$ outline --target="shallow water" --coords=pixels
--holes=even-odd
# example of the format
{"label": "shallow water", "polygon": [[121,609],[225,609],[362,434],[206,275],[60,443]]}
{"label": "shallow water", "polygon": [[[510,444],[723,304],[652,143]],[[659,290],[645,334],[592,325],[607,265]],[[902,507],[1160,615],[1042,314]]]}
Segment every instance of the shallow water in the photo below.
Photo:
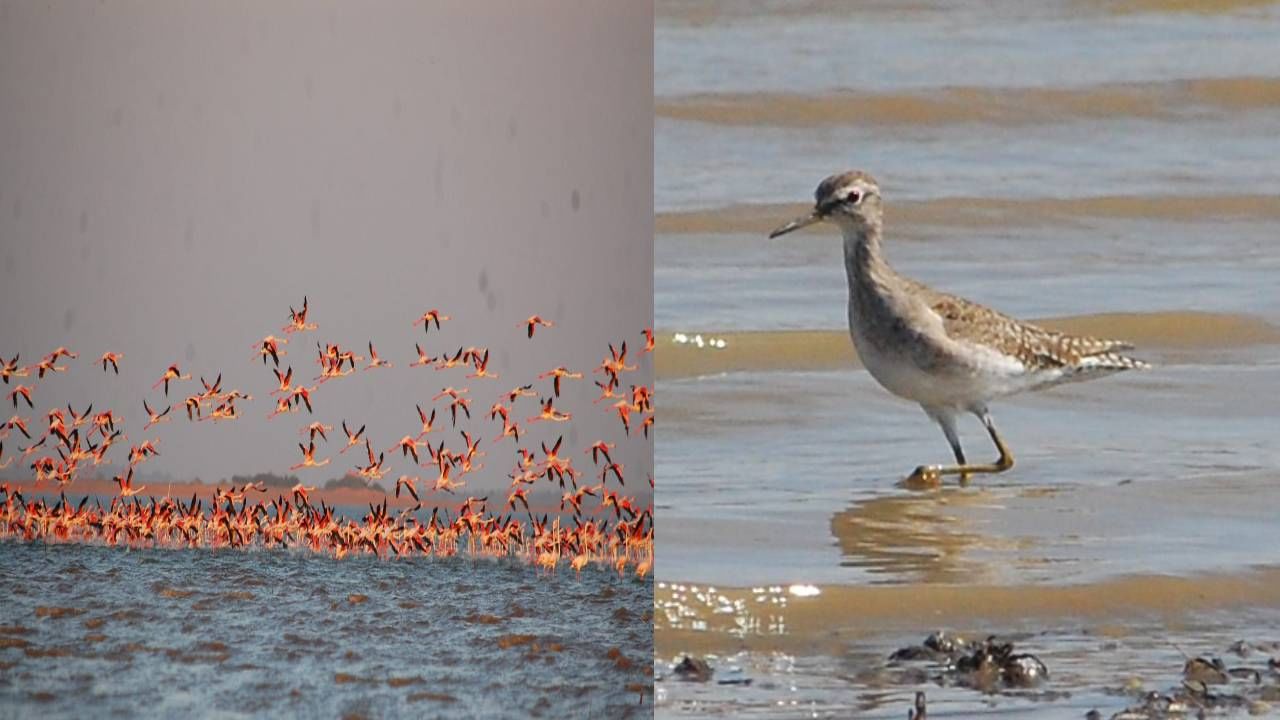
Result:
{"label": "shallow water", "polygon": [[1248,75],[1280,75],[1280,56],[1274,51],[1274,30],[1280,11],[1273,2],[1196,3],[1209,11],[1200,13],[1163,12],[1175,3],[1148,3],[1153,12],[1112,13],[1126,8],[1123,3],[1069,1],[1030,3],[969,1],[959,2],[877,2],[852,6],[838,2],[789,3],[785,0],[734,7],[734,2],[696,0],[688,2],[663,2],[659,7],[655,40],[655,90],[660,97],[704,92],[819,91],[844,88],[894,90],[967,85],[1076,87],[1105,83]]}
{"label": "shallow water", "polygon": [[[1049,667],[1065,668],[1035,698],[930,686],[931,714],[962,716],[982,712],[1077,718],[1096,706],[1108,716],[1134,699],[1110,692],[1124,672],[1173,685],[1183,662],[1169,642],[1220,655],[1232,640],[1273,632],[1280,596],[1250,589],[1274,586],[1274,540],[1280,443],[1274,430],[1280,389],[1280,170],[1279,5],[1267,2],[876,3],[853,6],[820,1],[751,6],[711,1],[662,3],[657,30],[655,314],[664,427],[654,451],[663,524],[656,637],[659,675],[682,653],[708,654],[757,678],[751,687],[659,680],[658,714],[902,717],[919,682],[899,676],[865,677],[896,646],[921,639],[938,626],[984,633],[1031,633]],[[806,210],[819,179],[847,167],[868,170],[885,190],[888,257],[902,273],[1012,314],[1073,332],[1132,339],[1155,368],[993,403],[993,415],[1018,462],[1013,472],[932,491],[899,484],[915,465],[951,460],[943,434],[915,406],[890,396],[856,365],[846,333],[846,286],[839,238],[830,228],[767,241],[768,231]],[[995,454],[976,419],[964,418],[960,434],[971,459]],[[673,600],[673,586],[715,588],[729,603]],[[793,596],[790,615],[771,605],[793,586],[818,592],[816,600]],[[1101,658],[1100,642],[1119,643]]]}
{"label": "shallow water", "polygon": [[[90,707],[95,717],[542,716],[590,715],[616,717],[645,715],[650,711],[651,583],[595,568],[541,575],[524,563],[457,559],[383,561],[362,557],[337,561],[302,551],[135,551],[95,546],[6,543],[0,544],[0,587],[5,597],[0,616],[0,717],[83,717]],[[646,687],[644,704],[635,686]]]}
{"label": "shallow water", "polygon": [[1271,160],[1259,150],[1272,146],[1280,125],[1280,110],[1274,107],[1238,113],[1230,111],[1188,123],[1126,118],[1075,120],[1011,130],[976,124],[940,128],[903,125],[888,128],[860,126],[817,128],[734,127],[658,120],[656,160],[670,169],[671,182],[659,186],[655,201],[661,211],[732,204],[811,200],[817,181],[841,167],[868,168],[882,182],[891,217],[894,200],[981,195],[1016,198],[1079,197],[1117,193],[1276,193],[1280,188]]}
{"label": "shallow water", "polygon": [[[1236,220],[1202,223],[1115,219],[1085,219],[1076,227],[954,229],[945,233],[920,227],[886,247],[892,263],[904,274],[1021,317],[1045,317],[1086,313],[1182,310],[1242,312],[1280,321],[1280,286],[1271,280],[1280,272],[1280,254],[1275,252],[1277,222]],[[847,328],[847,290],[840,239],[833,235],[806,235],[772,242],[761,236],[717,235],[659,236],[656,248],[655,313],[659,327],[669,331],[699,331]]]}

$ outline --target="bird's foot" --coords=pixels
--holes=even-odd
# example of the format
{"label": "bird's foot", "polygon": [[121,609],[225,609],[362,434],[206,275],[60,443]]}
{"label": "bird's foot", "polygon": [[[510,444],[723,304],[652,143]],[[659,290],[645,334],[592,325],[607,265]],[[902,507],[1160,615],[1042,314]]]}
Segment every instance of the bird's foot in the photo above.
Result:
{"label": "bird's foot", "polygon": [[940,487],[942,475],[938,466],[929,466],[923,465],[918,467],[908,476],[902,482],[902,486],[913,489],[930,489]]}

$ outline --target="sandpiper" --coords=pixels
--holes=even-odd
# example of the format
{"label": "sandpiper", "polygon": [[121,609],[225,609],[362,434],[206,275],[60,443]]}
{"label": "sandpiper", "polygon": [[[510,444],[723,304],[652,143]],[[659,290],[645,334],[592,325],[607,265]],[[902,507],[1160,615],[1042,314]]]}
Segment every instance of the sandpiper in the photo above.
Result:
{"label": "sandpiper", "polygon": [[[771,232],[771,239],[818,222],[833,222],[843,233],[845,266],[849,288],[848,319],[853,346],[871,375],[892,394],[920,403],[926,414],[940,425],[954,453],[957,465],[921,465],[907,479],[908,483],[935,484],[945,475],[959,475],[962,483],[975,473],[998,473],[1012,468],[1015,460],[994,426],[987,404],[992,399],[1069,382],[1091,379],[1121,371],[1150,367],[1144,362],[1115,352],[1132,347],[1121,341],[1065,335],[1019,321],[984,306],[953,295],[942,293],[901,275],[890,266],[882,253],[883,205],[879,186],[871,176],[855,170],[827,177],[817,186],[814,211]],[[966,411],[982,420],[1000,455],[991,464],[968,464],[956,431],[956,418]]]}

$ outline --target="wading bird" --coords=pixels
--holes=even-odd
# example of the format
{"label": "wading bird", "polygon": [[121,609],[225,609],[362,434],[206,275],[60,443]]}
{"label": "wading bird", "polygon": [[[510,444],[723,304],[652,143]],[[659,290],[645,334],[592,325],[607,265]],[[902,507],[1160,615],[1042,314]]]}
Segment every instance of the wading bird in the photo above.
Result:
{"label": "wading bird", "polygon": [[[1014,466],[1013,456],[997,432],[988,409],[990,400],[1074,381],[1088,380],[1122,371],[1150,367],[1144,362],[1118,353],[1132,347],[1123,341],[1073,336],[1036,327],[957,296],[943,293],[896,273],[882,253],[883,207],[879,184],[866,173],[853,171],[827,177],[817,186],[813,211],[774,230],[771,239],[819,222],[836,224],[843,236],[844,260],[849,290],[848,313],[850,336],[860,359],[877,382],[897,396],[916,402],[941,428],[955,456],[956,465],[920,465],[908,478],[909,482],[937,483],[945,475],[958,475],[963,483],[974,473],[1000,473]],[[972,413],[983,423],[1000,456],[990,464],[968,464],[960,444],[955,421],[963,413]]]}

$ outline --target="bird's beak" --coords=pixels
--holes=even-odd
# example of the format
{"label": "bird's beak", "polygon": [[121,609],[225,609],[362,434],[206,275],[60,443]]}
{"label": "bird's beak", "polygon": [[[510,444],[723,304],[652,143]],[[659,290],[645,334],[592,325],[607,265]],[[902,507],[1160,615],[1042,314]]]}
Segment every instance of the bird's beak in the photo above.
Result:
{"label": "bird's beak", "polygon": [[773,239],[783,235],[805,227],[823,220],[824,216],[816,209],[807,215],[795,219],[776,229],[770,233],[769,238]]}

